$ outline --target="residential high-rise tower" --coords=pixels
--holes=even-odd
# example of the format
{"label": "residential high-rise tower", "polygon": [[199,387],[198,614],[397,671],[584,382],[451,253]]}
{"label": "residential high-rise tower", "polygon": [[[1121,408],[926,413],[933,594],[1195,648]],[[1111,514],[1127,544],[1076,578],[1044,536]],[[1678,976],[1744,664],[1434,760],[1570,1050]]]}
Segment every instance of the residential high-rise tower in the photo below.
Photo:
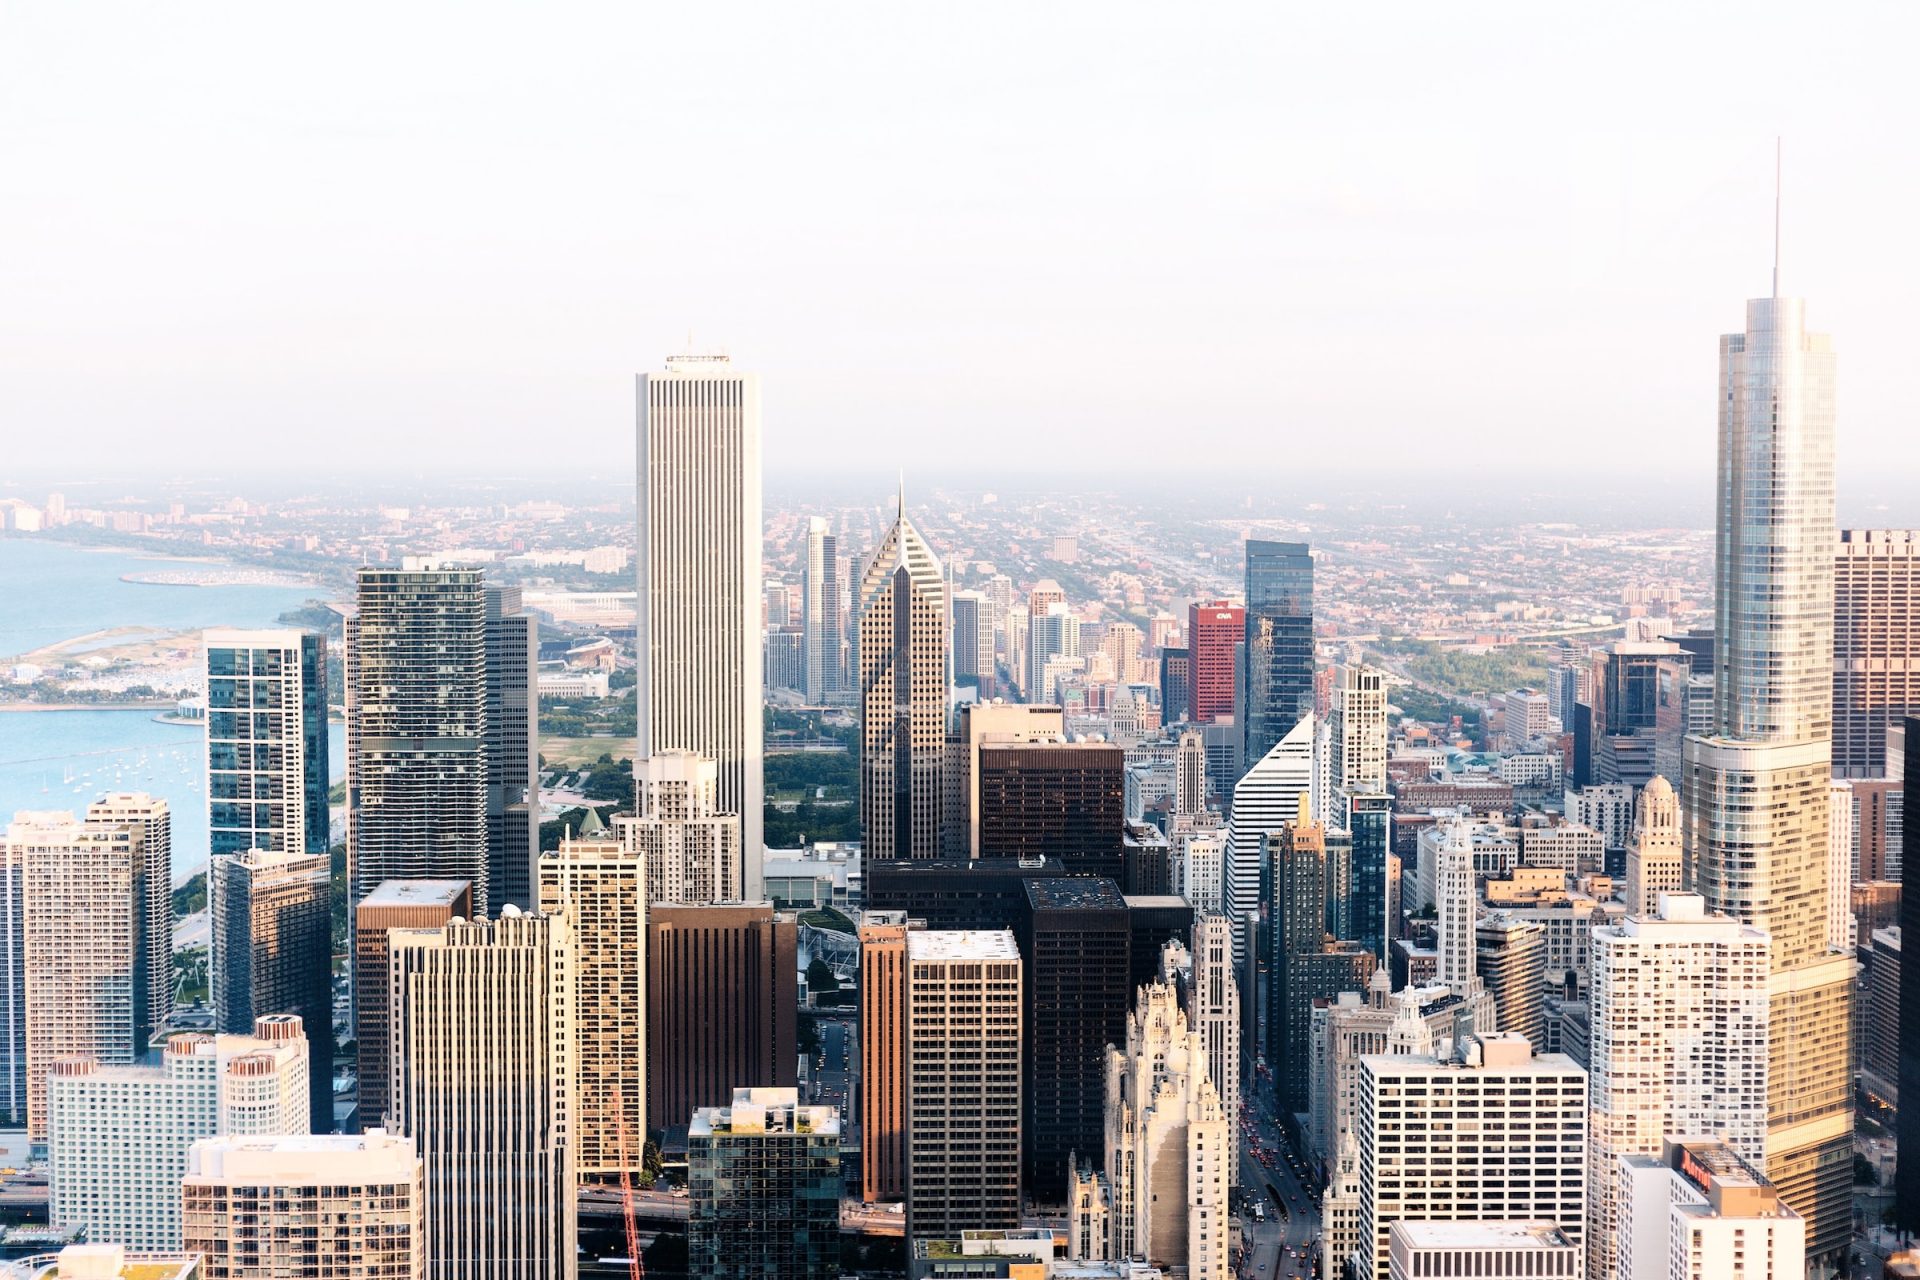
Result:
{"label": "residential high-rise tower", "polygon": [[290,853],[325,852],[329,844],[326,638],[293,630],[216,629],[206,631],[208,794],[210,853],[215,856],[258,849]]}

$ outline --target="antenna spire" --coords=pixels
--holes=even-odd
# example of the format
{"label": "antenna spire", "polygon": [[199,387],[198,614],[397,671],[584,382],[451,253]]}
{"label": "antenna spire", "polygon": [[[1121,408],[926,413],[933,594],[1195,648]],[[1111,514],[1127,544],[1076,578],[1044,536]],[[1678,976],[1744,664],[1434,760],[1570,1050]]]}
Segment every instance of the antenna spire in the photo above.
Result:
{"label": "antenna spire", "polygon": [[1776,194],[1774,228],[1773,297],[1777,299],[1779,295],[1782,181],[1782,154],[1783,148],[1782,137],[1776,136]]}
{"label": "antenna spire", "polygon": [[901,518],[904,518],[904,468],[900,468],[898,475],[898,513]]}

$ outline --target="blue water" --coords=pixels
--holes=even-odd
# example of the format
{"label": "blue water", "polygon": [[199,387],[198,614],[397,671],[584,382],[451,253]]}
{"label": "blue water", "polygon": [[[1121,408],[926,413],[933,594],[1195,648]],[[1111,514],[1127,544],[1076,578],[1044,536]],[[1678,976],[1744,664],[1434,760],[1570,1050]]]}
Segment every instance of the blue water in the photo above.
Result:
{"label": "blue water", "polygon": [[198,587],[121,582],[121,574],[179,566],[180,561],[25,538],[0,538],[0,657],[26,652],[56,642],[115,627],[140,627],[169,632],[217,626],[262,626],[272,624],[279,615],[325,593],[324,589],[239,585]]}
{"label": "blue water", "polygon": [[[203,867],[208,851],[203,728],[155,722],[153,709],[0,712],[0,824],[22,809],[78,810],[107,790],[145,791],[168,800],[172,812],[174,873],[177,878]],[[250,586],[193,587],[134,584],[120,581],[121,574],[174,563],[121,552],[106,552],[50,542],[0,538],[0,657],[112,627],[139,627],[167,633],[222,625],[272,626],[280,614],[324,593],[321,589]],[[336,724],[329,733],[332,777],[344,777],[344,729]]]}

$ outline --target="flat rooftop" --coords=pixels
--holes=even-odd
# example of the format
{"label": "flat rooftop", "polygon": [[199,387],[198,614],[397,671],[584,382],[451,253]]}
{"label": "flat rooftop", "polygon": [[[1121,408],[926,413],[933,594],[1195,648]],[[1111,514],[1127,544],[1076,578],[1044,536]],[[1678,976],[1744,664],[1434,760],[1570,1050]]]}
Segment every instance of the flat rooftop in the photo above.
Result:
{"label": "flat rooftop", "polygon": [[1029,902],[1034,908],[1126,910],[1131,902],[1121,894],[1117,885],[1110,878],[1081,876],[1077,877],[1042,877],[1026,880],[1026,891]]}
{"label": "flat rooftop", "polygon": [[1573,1248],[1572,1242],[1556,1223],[1544,1221],[1415,1221],[1402,1220],[1391,1223],[1391,1231],[1413,1248],[1434,1249]]}
{"label": "flat rooftop", "polygon": [[1020,953],[1010,930],[921,930],[908,933],[909,960],[951,960],[962,959],[1019,961]]}
{"label": "flat rooftop", "polygon": [[389,906],[451,905],[463,890],[469,888],[469,882],[462,880],[405,880],[385,880],[361,900],[360,905]]}

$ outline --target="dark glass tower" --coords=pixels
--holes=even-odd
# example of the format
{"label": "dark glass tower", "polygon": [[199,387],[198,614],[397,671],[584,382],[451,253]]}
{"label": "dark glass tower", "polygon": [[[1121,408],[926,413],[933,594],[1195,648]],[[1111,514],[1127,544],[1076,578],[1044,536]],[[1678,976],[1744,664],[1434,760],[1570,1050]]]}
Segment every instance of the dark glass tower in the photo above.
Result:
{"label": "dark glass tower", "polygon": [[1249,540],[1245,548],[1245,704],[1246,760],[1259,760],[1314,706],[1313,565],[1308,544]]}
{"label": "dark glass tower", "polygon": [[1393,803],[1391,795],[1358,795],[1349,797],[1349,823],[1351,839],[1349,901],[1346,917],[1349,931],[1345,936],[1371,949],[1378,960],[1385,962],[1388,933],[1388,869]]}

